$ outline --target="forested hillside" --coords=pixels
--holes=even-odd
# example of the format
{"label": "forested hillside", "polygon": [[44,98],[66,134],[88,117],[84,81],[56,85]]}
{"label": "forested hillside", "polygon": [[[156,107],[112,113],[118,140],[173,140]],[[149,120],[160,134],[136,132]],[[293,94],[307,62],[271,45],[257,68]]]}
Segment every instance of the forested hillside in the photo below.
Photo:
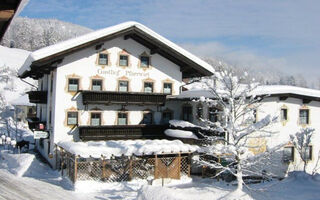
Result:
{"label": "forested hillside", "polygon": [[35,19],[23,17],[18,17],[13,20],[1,44],[2,45],[8,47],[12,47],[26,50],[33,51],[56,43],[62,41],[79,36],[92,31],[91,29],[81,26],[57,20],[58,19]]}

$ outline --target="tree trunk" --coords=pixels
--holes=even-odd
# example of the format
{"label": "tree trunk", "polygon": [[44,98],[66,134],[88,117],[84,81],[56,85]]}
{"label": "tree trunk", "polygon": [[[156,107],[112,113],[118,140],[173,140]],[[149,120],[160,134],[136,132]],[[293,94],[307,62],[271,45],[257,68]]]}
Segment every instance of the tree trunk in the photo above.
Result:
{"label": "tree trunk", "polygon": [[237,189],[238,191],[242,191],[243,187],[243,177],[242,170],[240,162],[240,160],[237,165],[237,175],[236,173],[237,181],[238,184]]}

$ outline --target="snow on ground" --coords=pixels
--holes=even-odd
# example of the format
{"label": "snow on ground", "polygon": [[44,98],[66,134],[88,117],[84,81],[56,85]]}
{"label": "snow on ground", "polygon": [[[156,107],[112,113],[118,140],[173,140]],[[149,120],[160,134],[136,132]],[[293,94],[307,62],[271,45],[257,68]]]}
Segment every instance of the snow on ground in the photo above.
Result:
{"label": "snow on ground", "polygon": [[[32,153],[24,154],[12,154],[7,151],[1,150],[0,155],[0,199],[38,200],[43,199],[56,199],[63,200],[78,199],[80,200],[85,199],[90,200],[92,199],[105,200],[109,199],[116,200],[124,199],[129,200],[192,200],[196,199],[227,200],[235,199],[248,200],[254,199],[259,200],[284,200],[288,199],[293,200],[318,200],[320,195],[320,175],[313,177],[302,172],[295,172],[290,174],[289,177],[281,181],[276,180],[264,183],[249,185],[253,190],[246,190],[243,193],[235,192],[236,186],[232,183],[228,183],[211,179],[203,179],[199,177],[195,177],[189,178],[183,177],[182,180],[164,181],[164,186],[161,186],[161,179],[153,181],[152,185],[148,185],[148,180],[134,180],[129,182],[115,183],[105,183],[93,181],[79,181],[74,186],[65,178],[61,177],[59,172],[53,170],[47,165],[38,160],[38,156]],[[265,189],[261,190],[262,186]]]}
{"label": "snow on ground", "polygon": [[180,130],[172,129],[166,129],[164,133],[168,136],[176,138],[183,138],[198,139],[198,138],[193,132],[189,131]]}
{"label": "snow on ground", "polygon": [[101,158],[102,155],[108,158],[115,156],[119,156],[126,155],[124,156],[139,155],[147,155],[160,154],[171,153],[188,152],[192,152],[197,151],[200,147],[193,145],[185,144],[179,140],[175,140],[171,141],[167,140],[121,140],[115,141],[112,140],[108,141],[101,141],[93,142],[95,141],[83,142],[78,142],[66,141],[58,142],[59,147],[60,146],[70,153],[78,155],[85,158],[92,157],[97,158]]}

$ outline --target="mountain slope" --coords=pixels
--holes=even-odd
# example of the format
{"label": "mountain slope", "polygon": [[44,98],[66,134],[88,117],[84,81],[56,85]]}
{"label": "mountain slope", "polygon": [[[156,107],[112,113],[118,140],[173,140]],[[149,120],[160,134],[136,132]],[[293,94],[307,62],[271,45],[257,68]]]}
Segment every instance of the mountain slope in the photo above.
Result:
{"label": "mountain slope", "polygon": [[33,51],[56,43],[62,41],[79,36],[92,31],[91,29],[81,26],[70,23],[65,22],[55,19],[36,19],[24,17],[18,17],[14,19],[2,41],[1,45],[9,47],[13,47],[31,51]]}

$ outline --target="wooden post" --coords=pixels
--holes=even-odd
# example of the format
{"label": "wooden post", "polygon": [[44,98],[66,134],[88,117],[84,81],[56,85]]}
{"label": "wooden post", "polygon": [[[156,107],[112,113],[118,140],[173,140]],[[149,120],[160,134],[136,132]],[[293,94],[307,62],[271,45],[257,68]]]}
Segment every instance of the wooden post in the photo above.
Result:
{"label": "wooden post", "polygon": [[179,162],[178,167],[178,179],[182,178],[181,177],[181,164],[182,166],[181,159],[181,154],[179,151],[178,158],[178,164]]}
{"label": "wooden post", "polygon": [[65,175],[62,173],[64,172],[63,165],[64,165],[64,161],[63,148],[60,153],[60,158],[61,156],[60,160],[61,158],[61,176]]}
{"label": "wooden post", "polygon": [[58,147],[55,143],[55,152],[56,156],[55,154],[56,158],[56,167],[58,168],[59,167],[58,164]]}
{"label": "wooden post", "polygon": [[104,180],[106,177],[106,166],[105,168],[106,164],[106,161],[104,157],[102,155],[102,179]]}
{"label": "wooden post", "polygon": [[73,182],[75,183],[77,179],[77,173],[78,169],[77,171],[78,167],[78,158],[77,160],[78,156],[75,155],[74,158],[74,176],[73,180],[74,178]]}
{"label": "wooden post", "polygon": [[191,161],[192,157],[190,152],[188,155],[188,177],[192,176],[191,175]]}
{"label": "wooden post", "polygon": [[157,153],[155,156],[155,164],[154,175],[154,179],[157,179],[158,177],[158,164]]}
{"label": "wooden post", "polygon": [[129,179],[130,181],[133,177],[132,176],[132,157],[131,155],[129,162]]}

